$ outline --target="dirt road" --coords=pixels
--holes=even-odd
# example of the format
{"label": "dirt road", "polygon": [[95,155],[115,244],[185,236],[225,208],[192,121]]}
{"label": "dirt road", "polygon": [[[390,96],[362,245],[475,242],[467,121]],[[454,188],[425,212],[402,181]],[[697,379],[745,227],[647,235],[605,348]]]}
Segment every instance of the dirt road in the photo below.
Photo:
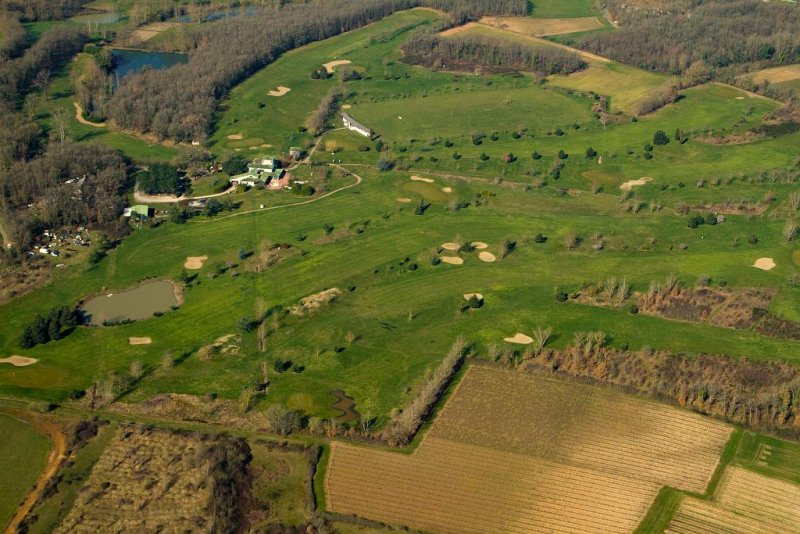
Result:
{"label": "dirt road", "polygon": [[9,412],[14,416],[27,421],[38,432],[47,436],[52,440],[54,447],[48,456],[45,469],[39,477],[33,489],[23,501],[3,534],[15,534],[20,524],[36,503],[51,479],[55,476],[66,457],[66,439],[59,425],[33,415],[21,412]]}

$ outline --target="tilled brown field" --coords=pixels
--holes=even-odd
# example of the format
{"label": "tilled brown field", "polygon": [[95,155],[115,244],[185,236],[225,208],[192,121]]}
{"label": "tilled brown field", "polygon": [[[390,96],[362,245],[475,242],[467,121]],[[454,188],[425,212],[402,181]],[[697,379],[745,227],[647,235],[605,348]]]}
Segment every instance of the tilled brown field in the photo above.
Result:
{"label": "tilled brown field", "polygon": [[479,22],[492,26],[527,35],[538,36],[543,36],[565,34],[580,32],[602,28],[603,24],[595,17],[587,17],[560,19],[542,19],[526,17],[483,17]]}
{"label": "tilled brown field", "polygon": [[715,502],[711,502],[689,497],[684,499],[672,520],[667,532],[672,533],[704,533],[713,534],[721,532],[746,534],[757,533],[800,532],[800,486],[784,481],[773,479],[739,467],[727,468]]}
{"label": "tilled brown field", "polygon": [[334,442],[325,485],[330,510],[438,532],[623,532],[633,530],[645,514],[661,485],[703,492],[731,430],[727,426],[681,410],[589,386],[475,366],[469,370],[417,450],[410,455]]}

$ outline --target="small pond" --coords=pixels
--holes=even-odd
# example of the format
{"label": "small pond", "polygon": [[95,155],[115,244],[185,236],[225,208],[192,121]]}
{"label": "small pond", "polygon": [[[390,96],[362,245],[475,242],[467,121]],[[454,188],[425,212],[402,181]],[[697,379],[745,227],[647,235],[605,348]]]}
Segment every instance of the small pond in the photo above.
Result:
{"label": "small pond", "polygon": [[174,285],[168,281],[155,280],[122,292],[105,294],[91,298],[82,305],[81,309],[87,323],[96,326],[101,325],[106,321],[116,322],[126,320],[138,320],[152,317],[154,313],[166,311],[179,304]]}
{"label": "small pond", "polygon": [[188,61],[188,55],[186,54],[152,51],[119,49],[113,49],[113,55],[115,62],[114,74],[121,79],[128,75],[139,71],[146,67],[154,69],[165,69]]}

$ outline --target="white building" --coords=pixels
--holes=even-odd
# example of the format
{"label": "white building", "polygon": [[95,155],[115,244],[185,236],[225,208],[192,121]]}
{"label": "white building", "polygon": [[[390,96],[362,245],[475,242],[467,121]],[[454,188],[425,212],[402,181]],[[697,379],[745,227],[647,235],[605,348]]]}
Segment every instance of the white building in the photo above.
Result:
{"label": "white building", "polygon": [[364,136],[368,137],[372,137],[372,131],[368,128],[357,121],[351,117],[346,113],[341,114],[344,126],[348,129],[356,132]]}

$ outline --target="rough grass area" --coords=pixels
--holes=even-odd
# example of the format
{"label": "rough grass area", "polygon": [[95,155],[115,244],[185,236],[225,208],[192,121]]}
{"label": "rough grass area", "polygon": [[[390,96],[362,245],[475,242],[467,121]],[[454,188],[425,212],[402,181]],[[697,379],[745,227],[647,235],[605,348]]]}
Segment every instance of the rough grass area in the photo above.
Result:
{"label": "rough grass area", "polygon": [[4,528],[11,519],[18,506],[33,486],[36,480],[45,467],[48,452],[52,446],[48,438],[38,433],[26,422],[4,413],[0,413],[0,488],[0,528]]}
{"label": "rough grass area", "polygon": [[532,6],[531,16],[541,18],[562,18],[585,17],[591,16],[595,14],[594,4],[593,0],[534,0],[531,2]]}
{"label": "rough grass area", "polygon": [[248,451],[232,439],[213,439],[155,430],[141,430],[133,428],[121,428],[95,464],[89,477],[83,485],[69,513],[54,532],[101,531],[111,524],[120,529],[139,531],[171,531],[191,524],[204,531],[228,531],[239,523],[238,512],[239,500],[237,479],[242,478]]}
{"label": "rough grass area", "polygon": [[[480,531],[499,526],[508,533],[566,528],[605,531],[633,530],[646,514],[662,485],[703,493],[732,428],[688,412],[596,388],[480,367],[471,367],[418,447],[410,456],[333,442],[326,479],[327,505],[332,510],[427,530],[457,532],[471,524]],[[435,515],[434,509],[447,512]]]}

